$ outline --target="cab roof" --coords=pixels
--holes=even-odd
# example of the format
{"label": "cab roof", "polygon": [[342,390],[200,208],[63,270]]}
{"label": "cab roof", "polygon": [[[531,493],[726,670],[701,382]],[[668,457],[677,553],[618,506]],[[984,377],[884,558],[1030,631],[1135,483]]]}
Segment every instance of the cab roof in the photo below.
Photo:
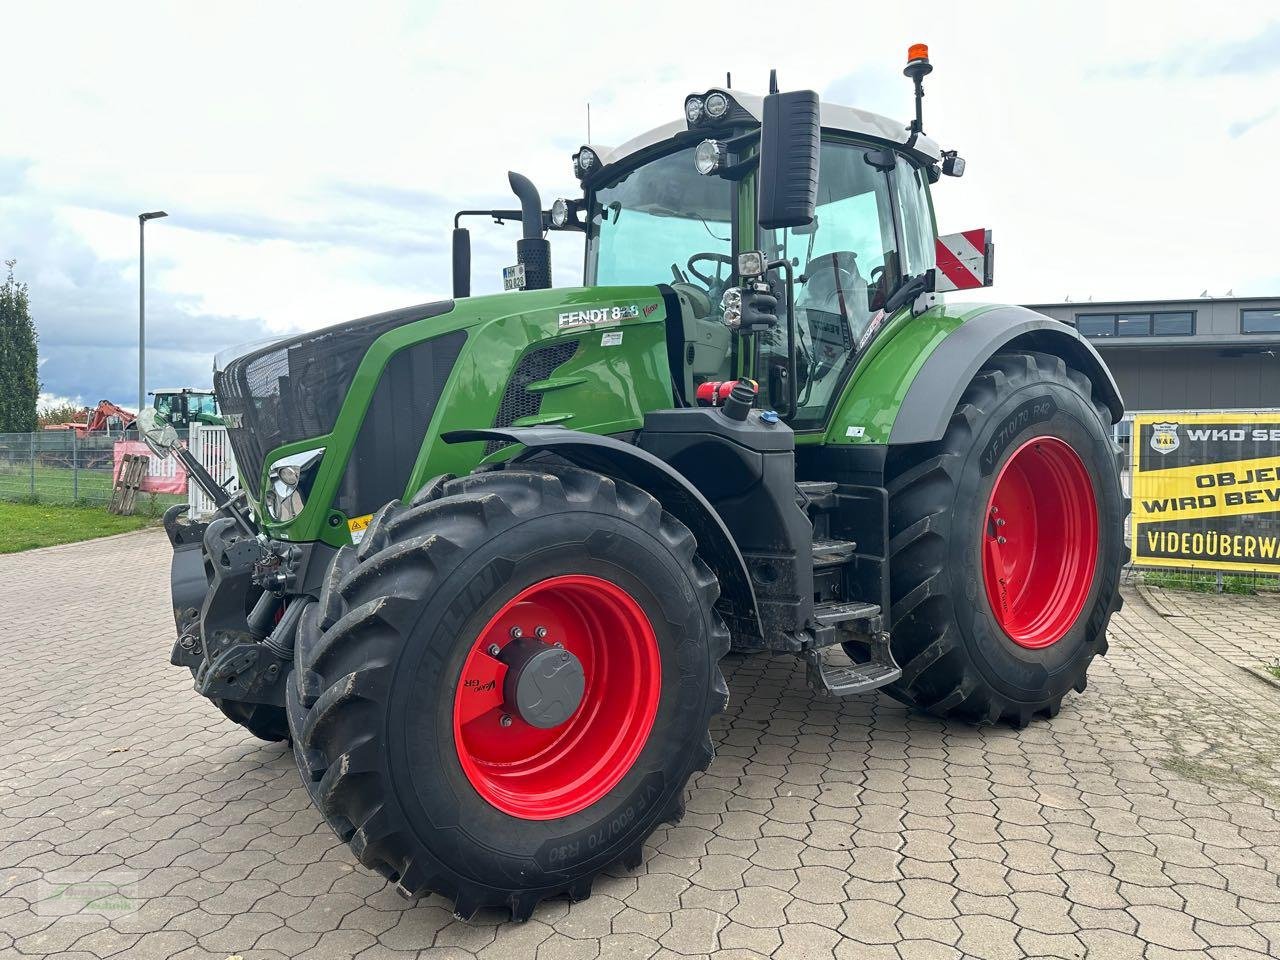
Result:
{"label": "cab roof", "polygon": [[[857,108],[826,102],[820,102],[820,124],[823,130],[869,137],[905,148],[911,136],[908,125],[884,116]],[[654,128],[616,147],[588,145],[600,159],[602,169],[625,161],[634,155],[689,132],[695,132],[708,137],[715,136],[715,128],[703,125],[692,126],[683,118]],[[727,88],[714,87],[699,96],[705,97],[717,92],[722,93],[759,123],[763,116],[763,96]],[[912,146],[912,151],[934,162],[941,158],[942,150],[935,140],[921,133]]]}

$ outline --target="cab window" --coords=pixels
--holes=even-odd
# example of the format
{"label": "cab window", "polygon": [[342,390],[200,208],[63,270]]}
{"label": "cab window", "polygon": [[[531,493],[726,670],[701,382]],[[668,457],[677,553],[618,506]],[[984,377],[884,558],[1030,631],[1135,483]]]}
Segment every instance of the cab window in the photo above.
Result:
{"label": "cab window", "polygon": [[897,162],[894,180],[902,217],[904,273],[909,276],[921,274],[935,267],[935,229],[925,174],[921,169],[899,155]]}
{"label": "cab window", "polygon": [[[816,216],[812,226],[765,232],[763,242],[770,259],[790,258],[796,269],[797,377],[798,410],[791,422],[795,430],[820,427],[874,317],[901,278],[896,239],[890,177],[867,161],[868,147],[824,141],[821,148]],[[772,395],[779,383],[773,371],[787,360],[786,330],[779,328],[763,352]],[[770,396],[774,406],[784,406],[784,397]]]}

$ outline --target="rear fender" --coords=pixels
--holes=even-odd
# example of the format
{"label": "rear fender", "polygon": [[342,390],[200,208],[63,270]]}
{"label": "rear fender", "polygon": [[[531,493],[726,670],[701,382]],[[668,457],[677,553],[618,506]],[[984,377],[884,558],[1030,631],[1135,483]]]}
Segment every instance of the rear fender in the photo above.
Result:
{"label": "rear fender", "polygon": [[617,439],[555,427],[527,427],[451,431],[442,437],[446,442],[493,441],[522,444],[524,449],[508,462],[518,463],[541,453],[552,453],[579,467],[631,483],[653,495],[666,510],[687,526],[696,537],[700,557],[710,566],[720,582],[722,606],[727,606],[726,618],[738,642],[763,643],[759,610],[744,558],[724,522],[707,499],[688,480],[663,461],[640,448]]}
{"label": "rear fender", "polygon": [[1059,356],[1070,366],[1086,374],[1092,382],[1096,398],[1109,410],[1112,424],[1123,418],[1124,406],[1116,382],[1094,347],[1070,326],[1022,307],[1005,306],[987,310],[956,327],[929,355],[906,392],[889,437],[890,444],[926,443],[941,439],[963,393],[982,366],[998,351],[1008,349],[1030,349]]}

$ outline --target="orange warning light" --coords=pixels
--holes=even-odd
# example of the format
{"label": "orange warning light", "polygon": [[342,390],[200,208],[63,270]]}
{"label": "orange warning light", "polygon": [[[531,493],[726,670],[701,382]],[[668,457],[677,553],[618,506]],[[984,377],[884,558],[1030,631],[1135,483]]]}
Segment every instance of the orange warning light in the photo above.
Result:
{"label": "orange warning light", "polygon": [[924,60],[928,60],[928,44],[920,43],[910,45],[908,52],[908,61]]}

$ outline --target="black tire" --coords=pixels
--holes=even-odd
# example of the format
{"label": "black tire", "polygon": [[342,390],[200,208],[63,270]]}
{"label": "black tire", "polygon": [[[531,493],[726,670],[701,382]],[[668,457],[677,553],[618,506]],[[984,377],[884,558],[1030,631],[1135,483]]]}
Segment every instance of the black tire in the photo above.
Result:
{"label": "black tire", "polygon": [[212,701],[227,718],[240,725],[258,738],[270,742],[290,741],[291,737],[284,708],[272,705],[212,698]]}
{"label": "black tire", "polygon": [[[977,722],[1009,721],[1020,728],[1037,715],[1055,716],[1068,691],[1084,692],[1091,660],[1107,650],[1106,630],[1112,614],[1120,608],[1119,577],[1124,560],[1123,500],[1118,471],[1118,448],[1111,437],[1109,411],[1096,399],[1090,378],[1055,356],[1031,352],[998,353],[983,367],[965,391],[942,441],[919,448],[896,448],[891,452],[888,487],[890,498],[891,635],[893,652],[903,671],[900,679],[885,689],[894,698],[934,714]],[[986,507],[1001,466],[1026,440],[1043,435],[1064,439],[1082,460],[1092,481],[1097,509],[1098,552],[1092,580],[1081,611],[1062,638],[1039,650],[1015,644],[998,623],[984,589],[981,553]]]}
{"label": "black tire", "polygon": [[[708,721],[728,700],[718,662],[729,646],[729,634],[714,609],[719,583],[697,554],[693,535],[641,489],[572,467],[485,471],[459,479],[437,478],[406,505],[394,501],[376,515],[358,548],[344,548],[334,557],[319,601],[301,621],[287,708],[299,770],[316,806],[362,863],[388,877],[407,898],[436,892],[454,901],[456,915],[467,920],[480,908],[502,908],[523,921],[544,898],[565,894],[576,900],[588,896],[594,876],[617,861],[638,867],[644,841],[660,823],[683,816],[686,781],[714,757]],[[509,815],[485,800],[465,777],[454,742],[453,697],[467,654],[491,616],[525,587],[565,573],[589,573],[625,588],[651,620],[661,654],[662,679],[656,719],[639,757],[613,789],[584,809],[556,819],[526,819]]]}

